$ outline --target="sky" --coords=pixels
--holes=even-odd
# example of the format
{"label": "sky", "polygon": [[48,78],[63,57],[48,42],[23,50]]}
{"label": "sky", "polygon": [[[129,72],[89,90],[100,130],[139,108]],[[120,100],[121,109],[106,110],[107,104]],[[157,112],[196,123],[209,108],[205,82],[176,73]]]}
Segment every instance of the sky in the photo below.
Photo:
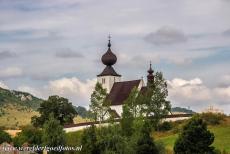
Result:
{"label": "sky", "polygon": [[0,0],[0,87],[29,92],[38,97],[46,99],[51,95],[56,94],[68,98],[74,105],[88,107],[92,90],[96,82],[96,77],[105,67],[100,60],[102,55],[107,51],[108,35],[111,35],[112,50],[117,56],[118,60],[114,67],[117,72],[122,75],[122,80],[146,79],[147,71],[151,60],[155,72],[161,71],[167,81],[169,94],[168,98],[173,106],[185,107],[200,112],[209,106],[213,106],[224,111],[225,113],[230,114],[230,11],[230,0],[115,0],[10,0]]}

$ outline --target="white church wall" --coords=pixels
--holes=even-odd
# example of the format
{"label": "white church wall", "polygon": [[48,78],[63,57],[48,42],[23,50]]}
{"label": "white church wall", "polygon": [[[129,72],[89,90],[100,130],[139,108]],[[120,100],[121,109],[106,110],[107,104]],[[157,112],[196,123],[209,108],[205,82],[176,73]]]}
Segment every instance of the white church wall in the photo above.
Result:
{"label": "white church wall", "polygon": [[115,82],[120,82],[121,81],[121,77],[117,76],[101,76],[97,78],[97,81],[103,85],[101,86],[107,90],[107,94],[108,93],[111,91],[112,87]]}
{"label": "white church wall", "polygon": [[109,107],[111,108],[111,109],[116,111],[119,116],[121,117],[122,111],[122,105],[114,105]]}

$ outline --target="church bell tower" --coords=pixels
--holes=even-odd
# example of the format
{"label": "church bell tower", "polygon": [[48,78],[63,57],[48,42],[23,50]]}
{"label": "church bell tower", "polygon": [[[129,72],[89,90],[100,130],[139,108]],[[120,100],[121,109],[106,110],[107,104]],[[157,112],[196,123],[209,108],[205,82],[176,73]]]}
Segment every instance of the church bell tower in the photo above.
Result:
{"label": "church bell tower", "polygon": [[117,74],[113,67],[111,66],[114,65],[116,63],[117,59],[116,55],[112,52],[111,47],[110,37],[109,35],[108,49],[106,53],[102,56],[101,60],[104,65],[106,65],[105,69],[98,75],[97,76],[97,81],[101,84],[103,85],[101,86],[107,90],[107,93],[109,93],[112,87],[115,82],[120,82],[121,80],[121,75]]}

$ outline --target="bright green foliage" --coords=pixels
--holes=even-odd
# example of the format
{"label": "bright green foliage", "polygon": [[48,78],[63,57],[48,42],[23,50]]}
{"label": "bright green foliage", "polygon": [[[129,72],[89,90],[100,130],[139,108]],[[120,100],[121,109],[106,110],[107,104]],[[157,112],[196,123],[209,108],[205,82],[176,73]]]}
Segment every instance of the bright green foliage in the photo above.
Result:
{"label": "bright green foliage", "polygon": [[9,134],[6,132],[2,130],[0,130],[0,144],[4,142],[10,143],[12,140]]}
{"label": "bright green foliage", "polygon": [[200,154],[212,154],[214,149],[214,148],[210,146],[213,143],[214,139],[214,134],[207,130],[207,126],[201,118],[197,116],[195,116],[185,125],[182,132],[179,136],[175,143],[174,148],[174,150],[175,154],[185,154],[183,153],[190,154],[195,154],[193,153]]}
{"label": "bright green foliage", "polygon": [[153,140],[150,136],[151,128],[147,122],[143,125],[141,132],[141,134],[137,142],[136,153],[139,154],[157,154],[159,153],[157,148]]}
{"label": "bright green foliage", "polygon": [[[43,130],[42,143],[44,146],[53,147],[64,146],[65,144],[65,134],[63,130],[63,126],[59,124],[61,123],[55,118],[54,118],[53,114],[50,114],[49,118],[45,123],[43,127]],[[54,151],[50,151],[49,154],[54,154],[59,153],[61,152]]]}
{"label": "bright green foliage", "polygon": [[124,104],[127,104],[130,111],[131,114],[132,112],[133,117],[139,117],[140,115],[140,101],[138,95],[139,97],[139,92],[136,87],[134,87],[128,97],[124,102]]}
{"label": "bright green foliage", "polygon": [[38,110],[40,114],[40,118],[36,116],[32,117],[32,121],[33,125],[37,127],[38,126],[40,127],[47,121],[49,117],[46,115],[53,114],[54,118],[58,120],[59,120],[61,125],[72,123],[73,123],[73,119],[77,114],[76,110],[74,108],[70,102],[69,103],[68,99],[61,97],[54,95],[56,96],[50,96],[47,101],[42,102]]}
{"label": "bright green foliage", "polygon": [[124,151],[127,146],[126,142],[126,138],[122,136],[122,134],[121,129],[119,125],[113,124],[115,125],[110,125],[107,127],[103,127],[99,128],[98,133],[97,131],[98,137],[98,144],[97,144],[100,149],[100,153],[102,154],[113,153],[128,153]]}
{"label": "bright green foliage", "polygon": [[29,125],[24,127],[23,127],[21,132],[13,139],[14,145],[18,146],[22,146],[25,143],[29,144],[30,146],[35,145],[41,145],[42,131],[39,129]]}
{"label": "bright green foliage", "polygon": [[83,154],[99,154],[100,152],[100,150],[98,146],[97,145],[97,139],[95,127],[93,124],[92,126],[84,130],[82,136],[81,140],[81,144],[83,145],[81,152]]}
{"label": "bright green foliage", "polygon": [[141,112],[148,117],[152,116],[151,117],[151,120],[154,127],[157,128],[159,123],[162,118],[170,112],[171,108],[170,101],[166,100],[168,93],[166,80],[163,78],[163,74],[160,72],[156,72],[153,84],[148,85],[146,93],[143,94],[143,96],[140,96],[142,101],[142,103],[141,101],[142,107]]}
{"label": "bright green foliage", "polygon": [[132,129],[133,125],[134,118],[133,116],[128,105],[127,104],[123,105],[122,110],[123,108],[123,110],[121,122],[121,126],[123,135],[127,136],[131,136],[133,132],[133,127]]}
{"label": "bright green foliage", "polygon": [[107,96],[106,89],[103,89],[102,85],[99,83],[97,83],[95,87],[95,89],[92,94],[91,97],[91,99],[90,110],[93,116],[93,118],[95,121],[100,120],[98,121],[103,121],[110,108],[109,105],[110,107],[110,102],[106,100],[106,94]]}

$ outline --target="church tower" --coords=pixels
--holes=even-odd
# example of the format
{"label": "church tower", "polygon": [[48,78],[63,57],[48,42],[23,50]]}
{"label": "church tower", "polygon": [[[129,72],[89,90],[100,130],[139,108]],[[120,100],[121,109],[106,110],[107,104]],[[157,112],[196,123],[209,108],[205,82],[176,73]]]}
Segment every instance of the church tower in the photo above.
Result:
{"label": "church tower", "polygon": [[148,86],[154,83],[154,74],[153,76],[154,70],[153,72],[151,61],[150,63],[150,67],[148,71],[146,72],[148,72],[147,79],[147,86]]}
{"label": "church tower", "polygon": [[101,84],[103,88],[107,89],[107,93],[110,93],[110,91],[112,87],[115,82],[120,82],[121,80],[121,75],[117,74],[113,67],[111,66],[114,65],[116,63],[117,59],[116,55],[112,52],[111,47],[110,37],[109,35],[108,49],[106,53],[102,56],[101,60],[104,65],[106,65],[105,69],[98,75],[97,76],[97,81]]}

